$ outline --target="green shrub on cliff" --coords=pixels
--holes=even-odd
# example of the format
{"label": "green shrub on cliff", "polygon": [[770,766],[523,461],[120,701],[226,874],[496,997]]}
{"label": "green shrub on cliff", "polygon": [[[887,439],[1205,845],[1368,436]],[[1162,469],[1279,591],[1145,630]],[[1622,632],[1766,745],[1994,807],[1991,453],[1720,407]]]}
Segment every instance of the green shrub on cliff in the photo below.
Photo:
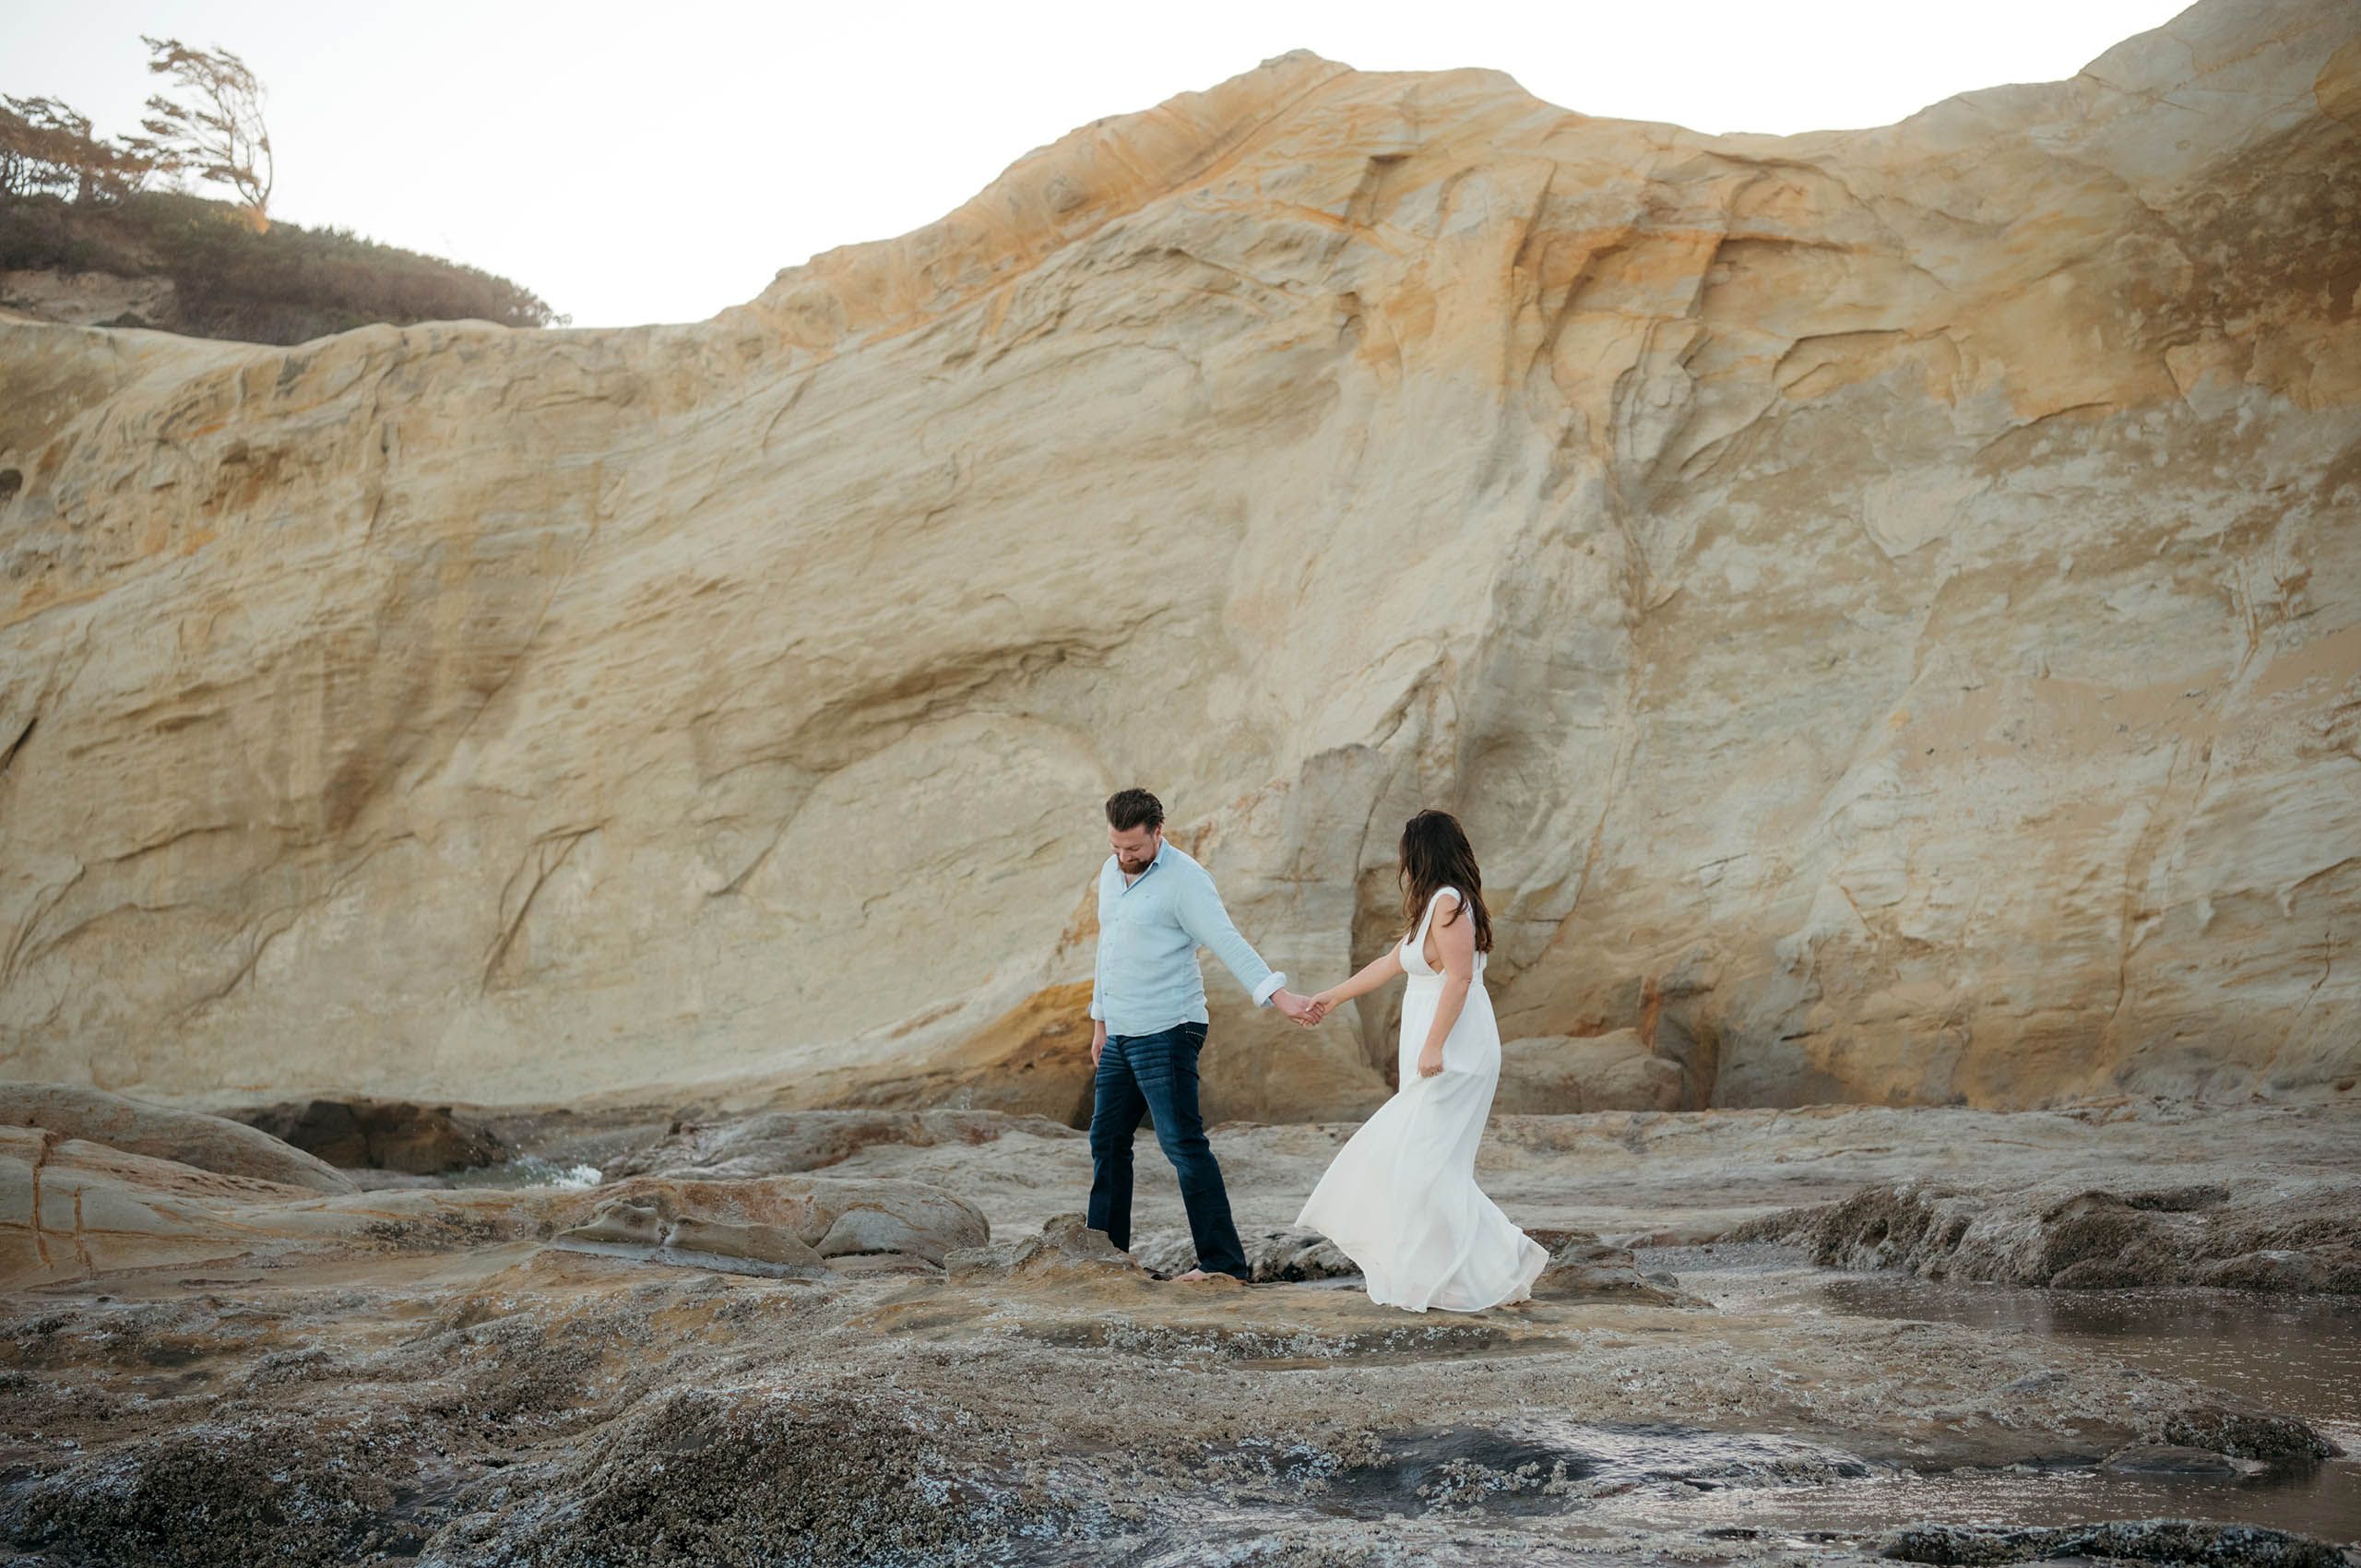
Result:
{"label": "green shrub on cliff", "polygon": [[168,191],[136,191],[111,200],[74,200],[48,192],[0,198],[0,270],[49,268],[171,279],[177,292],[177,318],[169,323],[122,322],[118,325],[161,325],[190,335],[291,344],[371,323],[474,318],[521,327],[564,325],[545,302],[521,286],[477,268],[372,241],[338,228],[310,229],[282,220],[257,233],[235,205]]}

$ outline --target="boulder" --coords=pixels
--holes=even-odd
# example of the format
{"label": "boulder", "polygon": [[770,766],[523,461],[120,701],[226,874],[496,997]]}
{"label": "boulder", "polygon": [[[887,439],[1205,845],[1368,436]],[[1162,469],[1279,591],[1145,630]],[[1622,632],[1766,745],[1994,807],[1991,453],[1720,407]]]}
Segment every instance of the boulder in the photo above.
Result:
{"label": "boulder", "polygon": [[2303,1465],[2318,1459],[2343,1456],[2346,1449],[2308,1422],[2291,1416],[2201,1405],[2174,1411],[2164,1417],[2156,1435],[2162,1445],[2200,1449],[2272,1465]]}
{"label": "boulder", "polygon": [[149,1104],[96,1089],[42,1083],[0,1082],[0,1126],[45,1129],[62,1138],[102,1145],[121,1152],[326,1194],[355,1191],[354,1183],[324,1161],[261,1130],[224,1117]]}
{"label": "boulder", "polygon": [[[1314,1231],[1293,1227],[1240,1230],[1240,1241],[1246,1253],[1252,1283],[1308,1280],[1352,1276],[1358,1272],[1358,1265],[1323,1236]],[[1187,1230],[1159,1232],[1135,1241],[1133,1255],[1150,1274],[1168,1278],[1198,1266],[1197,1253]]]}
{"label": "boulder", "polygon": [[2264,1462],[2189,1445],[2167,1443],[2133,1443],[2109,1453],[2101,1463],[2100,1469],[2118,1474],[2199,1478],[2232,1478],[2259,1473],[2268,1468]]}
{"label": "boulder", "polygon": [[945,1258],[946,1277],[954,1283],[997,1280],[1097,1282],[1123,1279],[1144,1281],[1148,1277],[1132,1254],[1115,1247],[1105,1232],[1089,1228],[1084,1216],[1069,1214],[1050,1218],[1038,1235],[953,1251]]}
{"label": "boulder", "polygon": [[991,1228],[980,1211],[944,1190],[904,1180],[795,1177],[718,1182],[641,1176],[600,1189],[549,1242],[560,1249],[632,1257],[644,1261],[783,1277],[816,1277],[828,1272],[827,1259],[889,1255],[938,1265],[951,1251],[988,1244]]}
{"label": "boulder", "polygon": [[561,1249],[624,1255],[654,1262],[780,1277],[816,1277],[827,1272],[818,1254],[788,1226],[717,1219],[691,1214],[667,1214],[666,1194],[642,1198],[620,1197],[605,1201],[586,1222],[555,1234],[550,1244]]}
{"label": "boulder", "polygon": [[654,1247],[661,1243],[665,1229],[664,1218],[655,1202],[616,1197],[603,1204],[584,1223],[559,1233],[552,1242],[559,1245],[585,1243]]}
{"label": "boulder", "polygon": [[684,1215],[671,1221],[659,1242],[663,1251],[684,1257],[742,1260],[800,1274],[825,1273],[822,1255],[792,1232],[780,1227],[743,1224]]}
{"label": "boulder", "polygon": [[[1710,1307],[1712,1302],[1662,1281],[1669,1276],[1643,1276],[1631,1250],[1600,1241],[1585,1231],[1562,1232],[1550,1253],[1549,1261],[1533,1287],[1534,1298],[1546,1301],[1605,1300],[1687,1308]],[[1538,1239],[1552,1233],[1535,1233]]]}
{"label": "boulder", "polygon": [[976,1242],[928,1217],[914,1218],[908,1213],[861,1204],[840,1212],[816,1247],[817,1255],[830,1258],[869,1254],[896,1253],[918,1256],[939,1265],[949,1251]]}

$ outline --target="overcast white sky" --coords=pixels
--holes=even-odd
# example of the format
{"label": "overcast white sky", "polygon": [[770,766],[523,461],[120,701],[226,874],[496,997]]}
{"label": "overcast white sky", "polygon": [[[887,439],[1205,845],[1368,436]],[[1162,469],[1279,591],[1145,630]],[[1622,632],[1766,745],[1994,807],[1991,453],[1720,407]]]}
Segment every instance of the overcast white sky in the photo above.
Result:
{"label": "overcast white sky", "polygon": [[2120,39],[2158,25],[2183,8],[2180,0],[1982,0],[1973,7],[1870,0],[1684,0],[1683,5],[1613,4],[1202,3],[1191,6],[767,4],[417,0],[376,7],[313,0],[0,0],[0,93],[64,98],[107,136],[135,132],[152,78],[141,33],[237,52],[263,80],[278,171],[273,214],[469,263],[523,283],[582,327],[697,320],[759,292],[777,270],[836,244],[897,235],[947,213],[1026,152],[1086,122],[1208,86],[1297,46],[1368,70],[1499,67],[1543,99],[1588,113],[1670,121],[1712,133],[1880,125],[1963,89],[2067,77]]}

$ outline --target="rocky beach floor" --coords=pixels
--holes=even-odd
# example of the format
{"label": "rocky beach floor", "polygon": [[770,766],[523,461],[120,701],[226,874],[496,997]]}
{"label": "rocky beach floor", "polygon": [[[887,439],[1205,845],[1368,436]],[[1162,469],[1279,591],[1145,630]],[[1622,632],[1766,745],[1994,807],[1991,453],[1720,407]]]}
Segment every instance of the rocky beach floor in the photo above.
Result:
{"label": "rocky beach floor", "polygon": [[1088,1183],[1085,1140],[1059,1123],[979,1112],[742,1112],[699,1108],[459,1112],[507,1158],[460,1175],[336,1170],[247,1127],[70,1091],[25,1091],[1,1131],[0,1562],[53,1564],[1197,1563],[2361,1562],[2361,1127],[2346,1107],[2104,1102],[2053,1111],[1849,1108],[1501,1118],[1478,1171],[1491,1194],[1554,1252],[1538,1300],[1485,1314],[1408,1313],[1370,1304],[1335,1253],[1289,1222],[1347,1126],[1224,1126],[1213,1137],[1264,1283],[1169,1281],[1191,1259],[1169,1168],[1143,1138],[1135,1253],[1120,1255],[1074,1220]]}

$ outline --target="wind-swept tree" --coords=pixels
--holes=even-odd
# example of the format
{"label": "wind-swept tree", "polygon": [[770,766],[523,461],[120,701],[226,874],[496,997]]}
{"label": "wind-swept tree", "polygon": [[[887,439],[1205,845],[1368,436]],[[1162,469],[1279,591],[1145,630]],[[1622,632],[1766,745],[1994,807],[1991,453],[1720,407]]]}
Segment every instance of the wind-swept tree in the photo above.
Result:
{"label": "wind-swept tree", "polygon": [[152,146],[140,137],[107,142],[92,137],[90,120],[56,98],[0,97],[0,199],[16,199],[45,192],[80,202],[113,200],[137,189],[157,165]]}
{"label": "wind-swept tree", "polygon": [[86,137],[89,122],[55,99],[6,97],[0,103],[0,196],[21,197],[45,191],[66,196],[74,184],[72,149],[77,129]]}
{"label": "wind-swept tree", "polygon": [[196,96],[188,105],[161,95],[150,96],[147,105],[152,115],[142,122],[168,170],[193,169],[201,178],[229,184],[239,194],[256,233],[268,229],[267,205],[275,180],[269,140],[262,115],[263,87],[241,58],[225,49],[191,50],[175,39],[160,40],[139,35],[151,51],[150,73],[171,75],[176,85]]}

